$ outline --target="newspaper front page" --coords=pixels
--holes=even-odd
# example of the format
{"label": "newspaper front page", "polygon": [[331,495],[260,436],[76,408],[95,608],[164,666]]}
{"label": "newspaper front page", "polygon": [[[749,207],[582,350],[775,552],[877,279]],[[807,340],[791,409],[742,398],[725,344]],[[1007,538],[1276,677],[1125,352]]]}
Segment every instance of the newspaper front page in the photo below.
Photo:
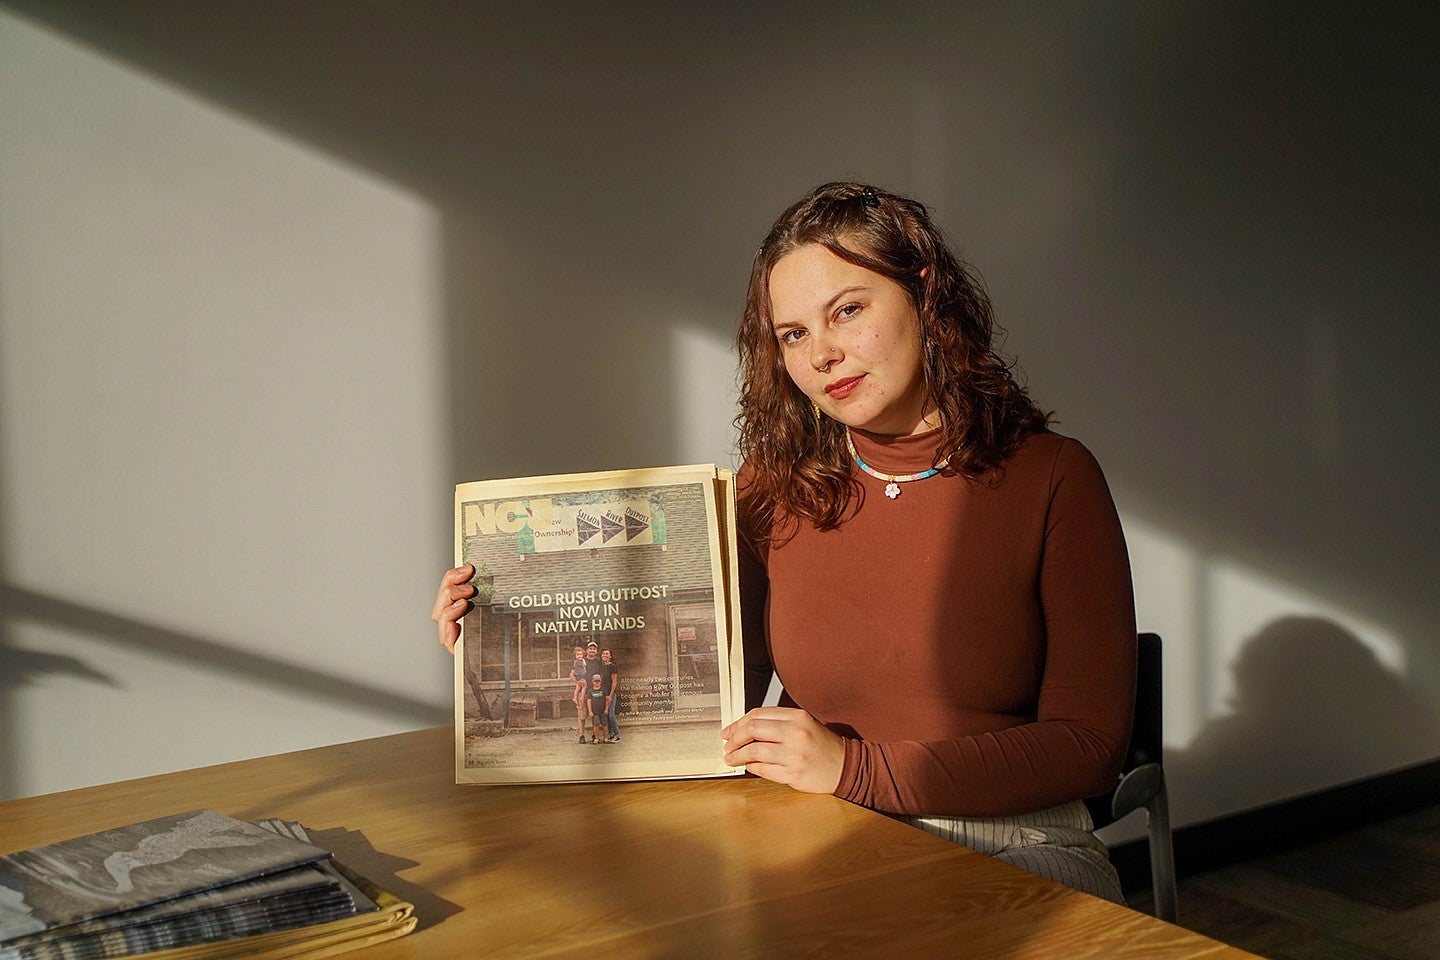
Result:
{"label": "newspaper front page", "polygon": [[455,562],[476,567],[474,609],[464,618],[455,660],[456,778],[459,783],[565,782],[736,775],[721,759],[719,731],[743,713],[743,684],[736,576],[733,474],[710,465],[474,482],[457,486],[455,502]]}

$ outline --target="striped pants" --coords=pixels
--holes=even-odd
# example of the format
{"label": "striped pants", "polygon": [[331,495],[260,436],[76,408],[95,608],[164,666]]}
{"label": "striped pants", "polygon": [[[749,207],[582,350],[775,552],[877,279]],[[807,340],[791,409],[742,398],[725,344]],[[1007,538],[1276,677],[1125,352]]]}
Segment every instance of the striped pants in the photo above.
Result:
{"label": "striped pants", "polygon": [[1018,816],[990,819],[902,816],[896,818],[938,836],[963,845],[1059,883],[1120,904],[1125,904],[1118,876],[1109,859],[1106,847],[1095,837],[1089,811],[1081,800],[1075,800],[1049,809]]}

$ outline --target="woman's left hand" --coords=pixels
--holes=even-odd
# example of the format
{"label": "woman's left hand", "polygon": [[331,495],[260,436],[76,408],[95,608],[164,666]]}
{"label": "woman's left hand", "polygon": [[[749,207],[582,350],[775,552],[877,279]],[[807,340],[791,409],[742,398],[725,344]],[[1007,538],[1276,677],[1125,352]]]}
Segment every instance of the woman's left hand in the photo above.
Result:
{"label": "woman's left hand", "polygon": [[750,711],[720,732],[725,742],[724,762],[732,766],[745,766],[749,772],[805,792],[833,793],[839,783],[844,763],[845,747],[843,738],[827,729],[804,710],[779,707],[761,707]]}

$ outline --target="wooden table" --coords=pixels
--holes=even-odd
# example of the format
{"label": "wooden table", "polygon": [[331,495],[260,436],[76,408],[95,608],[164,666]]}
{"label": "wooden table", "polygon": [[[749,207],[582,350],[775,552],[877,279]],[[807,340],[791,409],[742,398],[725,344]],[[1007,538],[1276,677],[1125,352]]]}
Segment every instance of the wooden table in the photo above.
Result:
{"label": "wooden table", "polygon": [[1238,958],[1252,955],[1047,881],[832,797],[808,795],[753,778],[649,783],[483,787],[454,785],[452,730],[445,727],[0,803],[0,854],[195,807],[207,807],[245,819],[275,817],[303,822],[339,859],[414,903],[421,923],[413,935],[356,953],[367,958],[525,957],[817,957],[1118,958]]}

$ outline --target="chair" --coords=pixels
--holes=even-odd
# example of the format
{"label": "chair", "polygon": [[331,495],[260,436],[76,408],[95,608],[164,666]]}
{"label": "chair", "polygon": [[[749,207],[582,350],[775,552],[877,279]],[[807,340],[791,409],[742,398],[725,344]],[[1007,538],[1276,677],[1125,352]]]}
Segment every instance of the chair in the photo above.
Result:
{"label": "chair", "polygon": [[1154,910],[1158,918],[1173,923],[1177,922],[1177,894],[1167,790],[1162,763],[1162,639],[1155,633],[1138,634],[1137,685],[1133,728],[1125,765],[1114,789],[1110,794],[1086,799],[1097,828],[1113,822],[1138,809],[1146,809]]}

